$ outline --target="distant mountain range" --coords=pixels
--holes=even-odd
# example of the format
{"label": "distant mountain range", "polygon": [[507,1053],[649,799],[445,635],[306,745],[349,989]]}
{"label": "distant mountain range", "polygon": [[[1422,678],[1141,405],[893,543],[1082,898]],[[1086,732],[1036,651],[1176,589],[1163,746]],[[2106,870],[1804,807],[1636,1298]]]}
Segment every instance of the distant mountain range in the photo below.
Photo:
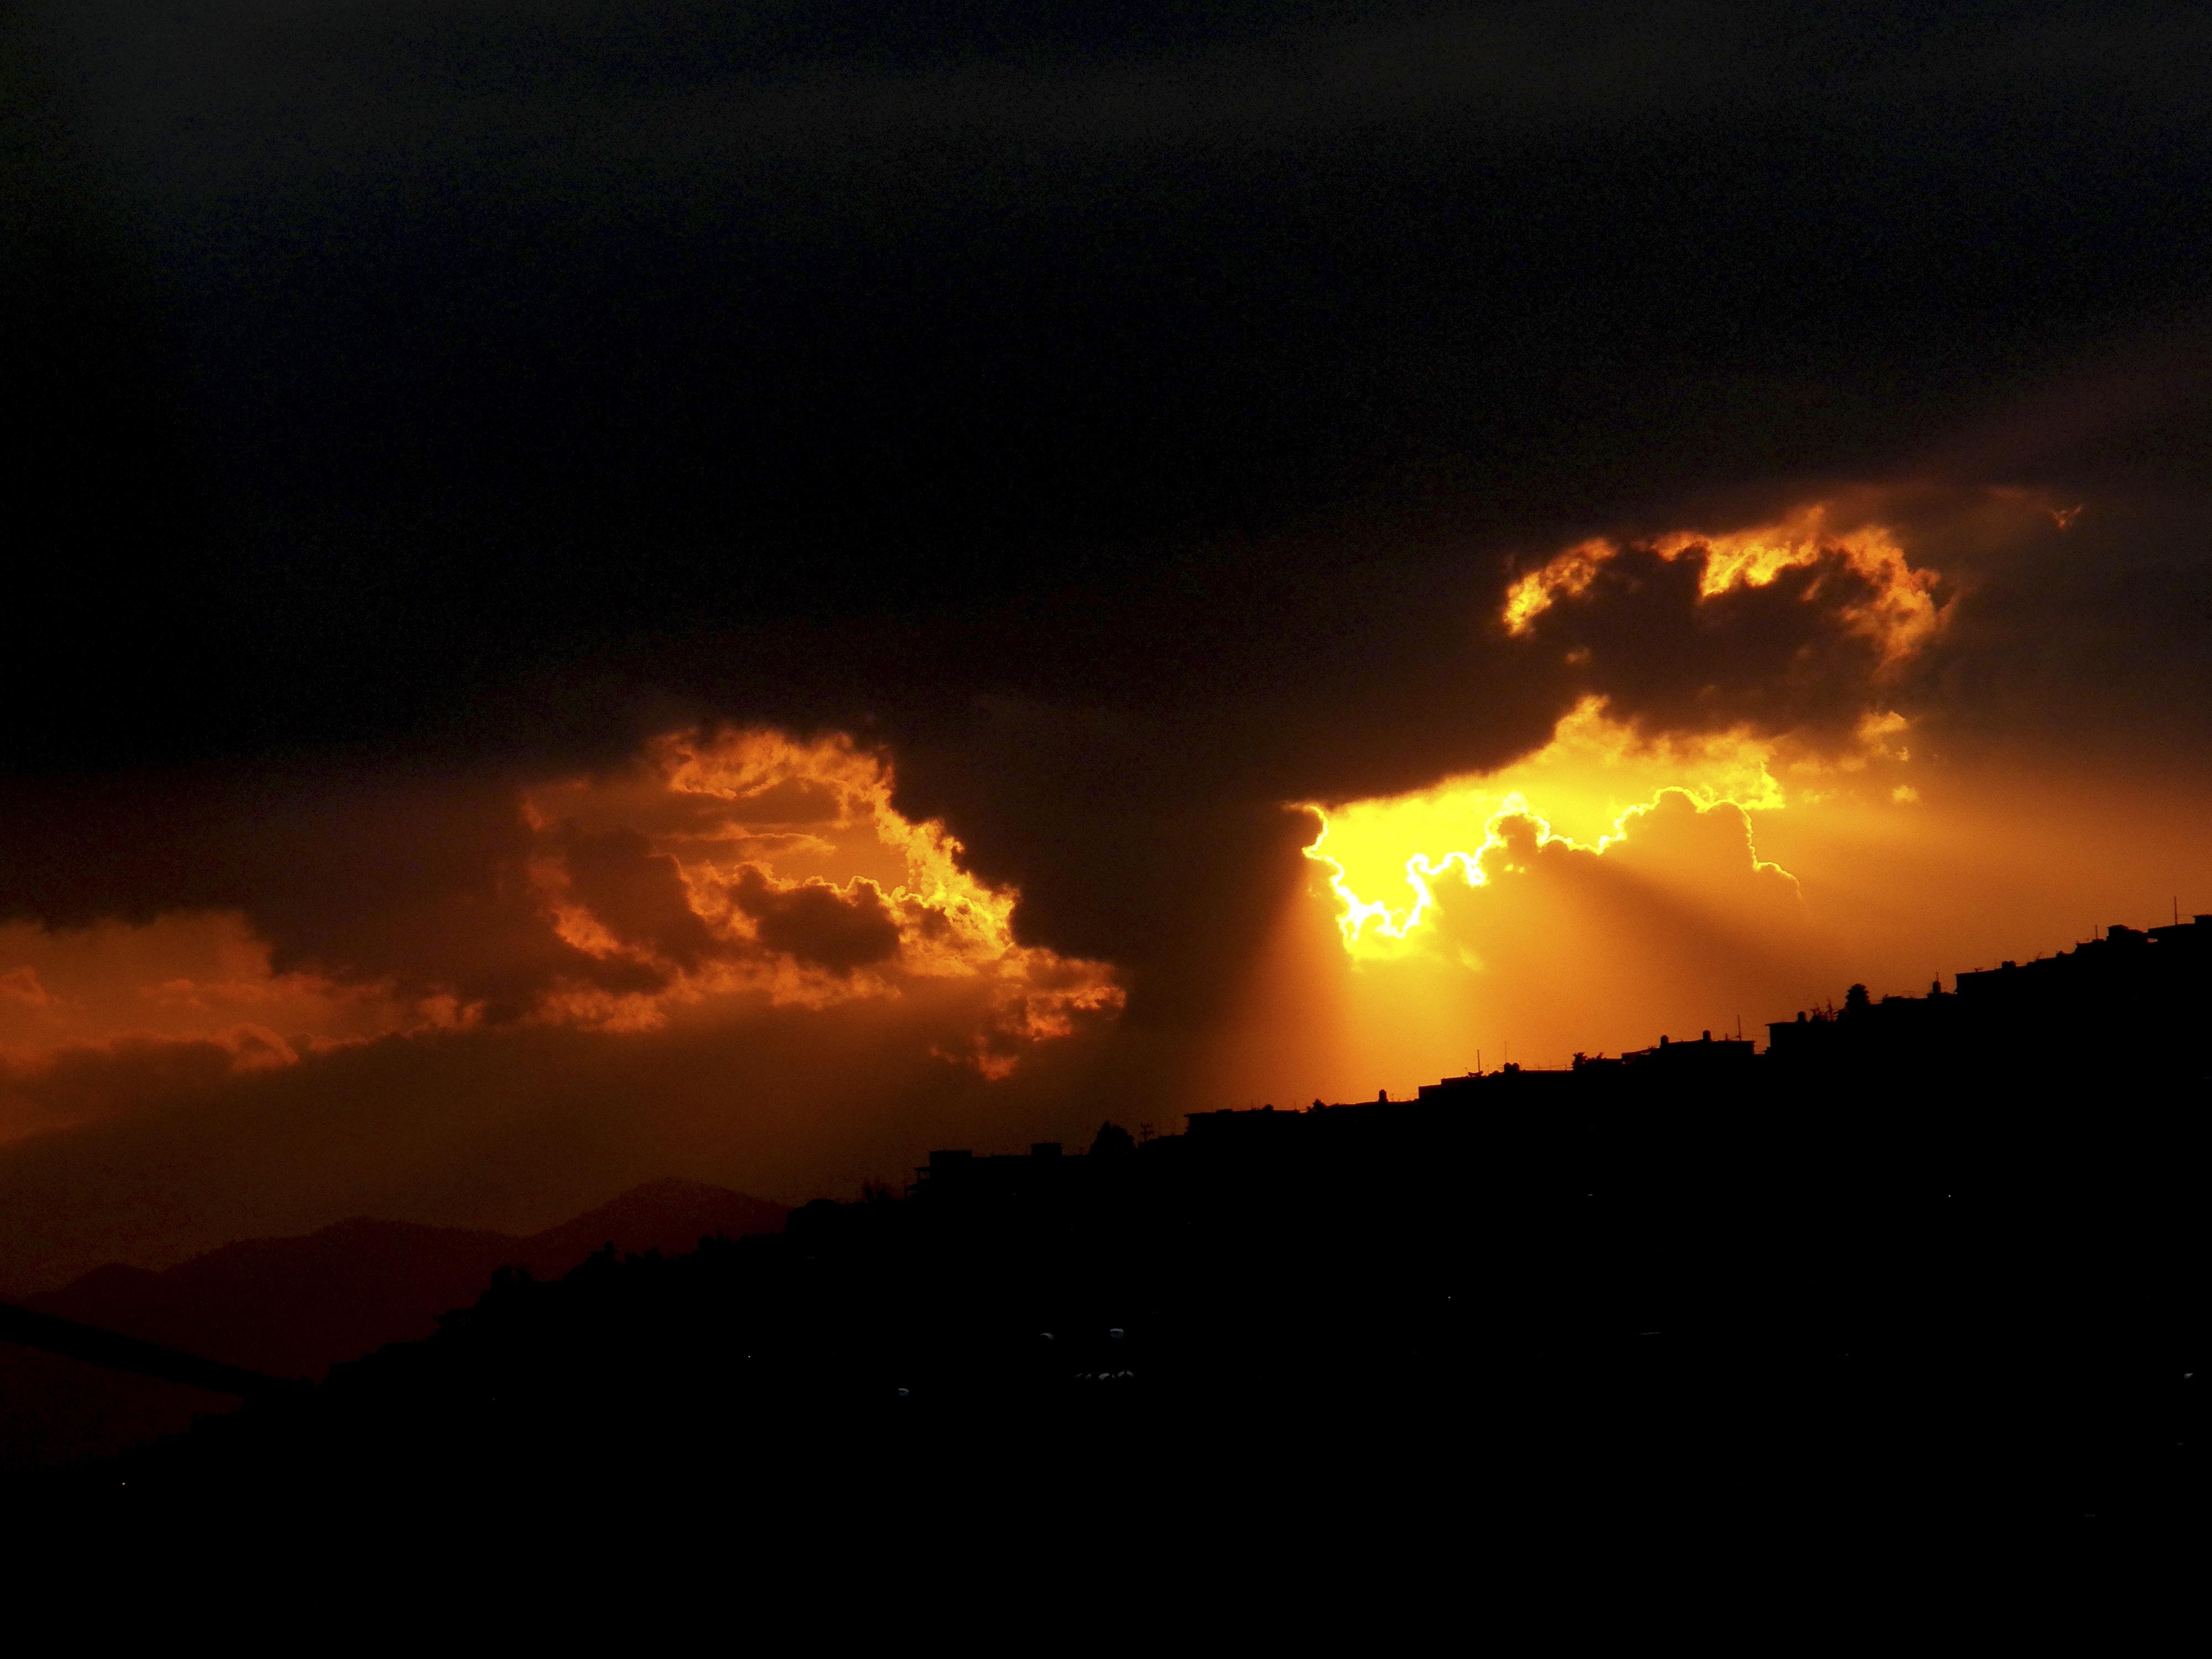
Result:
{"label": "distant mountain range", "polygon": [[303,1237],[236,1242],[160,1273],[114,1263],[95,1269],[60,1290],[24,1299],[33,1309],[275,1376],[320,1377],[331,1365],[390,1343],[428,1337],[440,1313],[473,1304],[500,1267],[521,1266],[540,1279],[562,1276],[605,1244],[624,1254],[690,1252],[708,1235],[741,1237],[781,1231],[787,1207],[720,1188],[666,1178],[643,1185],[571,1221],[529,1237],[357,1218]]}

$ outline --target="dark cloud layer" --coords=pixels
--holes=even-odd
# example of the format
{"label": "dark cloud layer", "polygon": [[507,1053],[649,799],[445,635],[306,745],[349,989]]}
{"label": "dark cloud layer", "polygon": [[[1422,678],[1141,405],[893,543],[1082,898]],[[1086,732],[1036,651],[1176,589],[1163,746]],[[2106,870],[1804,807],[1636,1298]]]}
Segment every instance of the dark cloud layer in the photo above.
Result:
{"label": "dark cloud layer", "polygon": [[[1695,563],[1632,551],[1519,639],[1497,622],[1511,580],[1582,538],[1737,528],[1867,485],[1956,608],[1881,696],[1955,743],[2188,747],[2212,696],[2205,270],[2212,256],[2212,24],[2187,5],[1963,7],[776,5],[120,1],[21,9],[3,35],[0,309],[24,428],[8,450],[15,639],[0,662],[0,914],[67,925],[182,910],[241,910],[289,969],[459,997],[514,1020],[556,982],[623,996],[720,959],[660,838],[683,826],[639,817],[562,831],[573,890],[633,954],[592,953],[548,927],[520,799],[549,778],[611,775],[651,735],[718,720],[852,734],[892,757],[906,817],[943,819],[984,878],[1019,886],[1024,940],[1116,967],[1132,997],[1104,1076],[1149,1087],[1211,1026],[1306,866],[1310,823],[1282,804],[1392,793],[1527,752],[1587,693],[1648,729],[1850,730],[1882,665],[1842,617],[1863,577],[1834,562],[1700,599]],[[845,975],[896,958],[902,934],[869,885],[739,887],[760,942]],[[1998,532],[1960,505],[2002,491],[2085,511],[2064,534]],[[805,781],[720,821],[803,819]]]}
{"label": "dark cloud layer", "polygon": [[770,949],[786,951],[800,961],[840,974],[888,960],[897,952],[900,930],[878,889],[863,883],[849,896],[826,884],[813,881],[785,890],[774,890],[757,869],[747,868],[731,894],[737,907],[757,921],[759,941]]}
{"label": "dark cloud layer", "polygon": [[[1244,598],[1217,616],[1202,661],[1157,664],[1151,695],[1174,703],[1227,676],[1282,687],[1267,642],[1338,622],[1355,653],[1424,606],[1480,603],[1469,544],[1528,541],[1747,479],[1882,473],[1985,404],[2194,300],[2207,238],[2203,92],[2180,70],[2205,28],[2193,8],[1849,9],[1747,20],[1732,7],[1325,7],[1100,22],[1059,8],[224,4],[38,11],[27,43],[37,225],[23,319],[55,409],[26,473],[57,556],[40,580],[69,635],[15,669],[29,694],[86,650],[189,684],[198,696],[74,711],[20,741],[44,765],[301,742],[501,738],[518,710],[470,715],[504,689],[550,742],[617,742],[655,693],[848,717],[935,690],[1093,696],[1113,679],[1157,584]],[[835,635],[855,611],[933,629],[949,607],[1014,650],[951,663],[924,650],[854,662]],[[1018,640],[1032,608],[1101,605],[1117,623],[1041,672]],[[151,550],[156,568],[131,585],[101,574]]]}

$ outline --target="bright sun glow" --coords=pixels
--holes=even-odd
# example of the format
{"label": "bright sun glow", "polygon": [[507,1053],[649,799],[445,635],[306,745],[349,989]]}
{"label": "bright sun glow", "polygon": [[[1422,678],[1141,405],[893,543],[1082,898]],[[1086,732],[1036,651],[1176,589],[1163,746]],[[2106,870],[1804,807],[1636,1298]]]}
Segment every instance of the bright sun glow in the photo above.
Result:
{"label": "bright sun glow", "polygon": [[1819,501],[1771,523],[1718,535],[1684,529],[1628,544],[1596,538],[1566,547],[1510,585],[1498,617],[1510,636],[1528,638],[1556,604],[1593,600],[1592,590],[1612,574],[1632,585],[1638,579],[1623,556],[1697,562],[1698,605],[1799,574],[1803,601],[1826,605],[1838,625],[1874,647],[1866,710],[1840,749],[1741,726],[1711,732],[1646,733],[1615,716],[1601,697],[1587,696],[1559,720],[1546,747],[1495,773],[1454,778],[1406,795],[1343,803],[1305,803],[1322,825],[1307,855],[1328,869],[1345,945],[1355,959],[1385,959],[1439,945],[1433,927],[1443,884],[1481,890],[1547,848],[1599,859],[1632,842],[1631,861],[1668,842],[1675,864],[1688,855],[1677,831],[1692,819],[1710,820],[1702,841],[1717,848],[1720,814],[1746,874],[1792,879],[1751,845],[1756,817],[1815,803],[1871,780],[1850,778],[1881,762],[1883,793],[1898,806],[1917,800],[1914,787],[1893,775],[1905,760],[1906,718],[1873,702],[1876,689],[1941,631],[1947,613],[1936,599],[1939,573],[1911,565],[1893,528]]}
{"label": "bright sun glow", "polygon": [[[1306,855],[1329,868],[1346,948],[1358,958],[1402,955],[1433,914],[1438,881],[1486,885],[1508,844],[1504,827],[1517,818],[1534,823],[1538,845],[1559,842],[1601,854],[1629,834],[1664,791],[1678,791],[1705,809],[1729,801],[1751,813],[1780,810],[1785,800],[1777,745],[1741,732],[1645,740],[1608,714],[1601,699],[1587,698],[1560,721],[1550,744],[1517,763],[1493,774],[1451,780],[1417,793],[1326,807],[1309,803],[1323,826]],[[1899,726],[1884,720],[1873,741],[1893,734]]]}

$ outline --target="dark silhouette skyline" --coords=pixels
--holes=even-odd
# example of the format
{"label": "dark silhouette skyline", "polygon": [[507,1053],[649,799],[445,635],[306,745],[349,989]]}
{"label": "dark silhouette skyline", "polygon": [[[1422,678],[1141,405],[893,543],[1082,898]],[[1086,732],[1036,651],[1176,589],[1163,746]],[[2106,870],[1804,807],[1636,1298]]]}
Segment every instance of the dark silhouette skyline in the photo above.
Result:
{"label": "dark silhouette skyline", "polygon": [[1047,1141],[1011,1156],[939,1149],[906,1187],[801,1206],[778,1231],[625,1253],[608,1247],[556,1279],[509,1267],[428,1337],[334,1365],[324,1382],[261,1389],[241,1408],[136,1451],[42,1475],[46,1492],[95,1504],[113,1490],[401,1506],[437,1493],[646,1497],[738,1477],[775,1483],[808,1516],[867,1471],[896,1468],[949,1517],[1037,1499],[1032,1458],[1074,1437],[1117,1473],[1100,1510],[1131,1520],[1231,1478],[1246,1499],[1291,1486],[1344,1503],[1426,1503],[1449,1487],[1500,1522],[1508,1511],[1564,1524],[1590,1504],[1626,1524],[1738,1524],[1754,1514],[1821,1538],[1870,1527],[2028,1537],[2096,1528],[2159,1537],[2194,1499],[2207,1322],[2197,1295],[2206,1060],[2189,1041],[2044,1050],[2024,1042],[2062,1018],[2200,1011],[2212,986],[2212,917],[2145,932],[2120,927],[2053,958],[1961,975],[1957,990],[1844,1003],[1771,1024],[1768,1048],[1710,1033],[1553,1071],[1511,1066],[1425,1087],[1416,1099],[1194,1113],[1184,1134],[1136,1134],[1109,1121],[1084,1150]]}

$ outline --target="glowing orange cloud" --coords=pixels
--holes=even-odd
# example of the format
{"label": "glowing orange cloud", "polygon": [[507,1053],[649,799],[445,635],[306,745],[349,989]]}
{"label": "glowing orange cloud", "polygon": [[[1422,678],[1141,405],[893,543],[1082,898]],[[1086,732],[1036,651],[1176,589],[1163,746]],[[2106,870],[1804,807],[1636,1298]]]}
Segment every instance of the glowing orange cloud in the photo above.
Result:
{"label": "glowing orange cloud", "polygon": [[312,1055],[399,1033],[452,1030],[471,1022],[472,1014],[447,996],[404,998],[385,985],[345,984],[318,973],[273,971],[270,947],[237,911],[167,914],[140,926],[114,921],[81,929],[50,930],[32,922],[0,925],[0,1140],[29,1130],[54,1128],[116,1109],[118,1095],[290,1066]]}
{"label": "glowing orange cloud", "polygon": [[[1846,603],[1837,612],[1844,626],[1875,643],[1885,669],[1908,659],[1942,629],[1947,612],[1933,597],[1939,574],[1913,568],[1891,528],[1875,523],[1837,531],[1829,527],[1831,508],[1815,502],[1773,524],[1718,535],[1688,530],[1672,532],[1636,544],[1669,562],[1688,557],[1700,562],[1699,597],[1709,599],[1740,588],[1768,586],[1785,572],[1832,561],[1860,579],[1869,596]],[[1568,547],[1511,584],[1500,615],[1510,634],[1522,637],[1555,602],[1586,593],[1604,567],[1624,551],[1621,544],[1598,538]],[[1808,603],[1822,596],[1817,580],[1804,592]]]}
{"label": "glowing orange cloud", "polygon": [[[1847,490],[1751,527],[1574,542],[1519,575],[1502,598],[1503,633],[1530,642],[1527,665],[1539,684],[1579,684],[1586,690],[1539,748],[1504,765],[1389,796],[1311,800],[1310,878],[1279,925],[1264,979],[1223,1051],[1222,1090],[1307,1091],[1310,1073],[1354,1098],[1504,1057],[1556,1066],[1572,1054],[1784,1014],[1859,978],[1904,991],[1976,957],[1972,941],[2018,924],[2022,894],[2053,891],[2058,879],[2122,881],[2131,860],[2051,857],[2045,871],[2022,859],[2016,786],[2001,831],[1973,799],[1987,781],[1926,756],[1911,700],[1929,682],[1904,672],[1929,655],[1977,567],[2071,523],[2070,507],[2030,490],[1909,481]],[[1970,573],[1954,590],[1929,563]]]}
{"label": "glowing orange cloud", "polygon": [[[1439,881],[1481,887],[1492,882],[1515,837],[1605,857],[1632,840],[1670,797],[1700,811],[1731,808],[1750,826],[1753,816],[1780,811],[1793,799],[1806,805],[1844,792],[1905,804],[1918,799],[1911,786],[1893,781],[1911,755],[1901,741],[1909,724],[1894,711],[1870,711],[1861,719],[1853,743],[1836,755],[1740,728],[1711,733],[1644,735],[1612,715],[1603,700],[1589,696],[1561,719],[1546,747],[1495,773],[1455,779],[1405,795],[1329,805],[1304,803],[1322,824],[1306,856],[1328,868],[1346,948],[1357,960],[1395,957],[1433,945],[1424,935],[1437,910]],[[1750,848],[1751,868],[1787,877]]]}
{"label": "glowing orange cloud", "polygon": [[634,987],[573,983],[556,989],[539,1011],[543,1018],[616,1030],[655,1028],[706,1000],[741,993],[808,1006],[902,995],[929,982],[955,981],[985,992],[988,1014],[959,1056],[994,1077],[1010,1072],[1025,1045],[1068,1034],[1079,1018],[1117,1007],[1123,999],[1107,967],[1017,942],[1012,923],[1018,894],[982,884],[960,866],[961,844],[939,823],[910,822],[891,806],[893,777],[886,761],[837,735],[805,743],[769,730],[678,733],[654,743],[637,766],[617,776],[573,780],[532,791],[524,805],[541,848],[531,872],[563,939],[596,960],[636,969]]}
{"label": "glowing orange cloud", "polygon": [[1523,575],[1510,586],[1501,616],[1510,633],[1519,637],[1528,634],[1536,618],[1560,596],[1576,597],[1587,590],[1602,567],[1620,554],[1620,545],[1603,538],[1593,538],[1563,550],[1539,568]]}
{"label": "glowing orange cloud", "polygon": [[0,924],[0,1138],[149,1106],[240,1073],[284,1068],[338,1047],[515,1023],[617,1033],[740,1022],[769,1010],[906,1003],[902,1028],[939,1058],[1001,1079],[1030,1050],[1122,1004],[1109,968],[1018,942],[1012,923],[1018,894],[980,882],[961,866],[961,845],[940,823],[910,821],[894,809],[889,763],[836,735],[808,742],[757,730],[676,733],[655,742],[630,766],[527,788],[515,805],[529,839],[520,869],[488,864],[450,908],[418,919],[427,933],[465,939],[495,890],[523,893],[522,927],[492,939],[511,990],[502,1005],[465,998],[431,980],[411,991],[373,975],[274,969],[271,945],[240,911],[178,913],[69,931],[27,923]]}
{"label": "glowing orange cloud", "polygon": [[403,999],[384,987],[343,984],[319,973],[273,971],[270,947],[235,910],[167,914],[143,925],[109,921],[86,928],[51,930],[28,921],[0,925],[0,1063],[29,1064],[63,1048],[130,1040],[210,1042],[253,1057],[258,1064],[282,1064],[319,1048],[406,1030],[460,1024],[466,1014],[448,998]]}

